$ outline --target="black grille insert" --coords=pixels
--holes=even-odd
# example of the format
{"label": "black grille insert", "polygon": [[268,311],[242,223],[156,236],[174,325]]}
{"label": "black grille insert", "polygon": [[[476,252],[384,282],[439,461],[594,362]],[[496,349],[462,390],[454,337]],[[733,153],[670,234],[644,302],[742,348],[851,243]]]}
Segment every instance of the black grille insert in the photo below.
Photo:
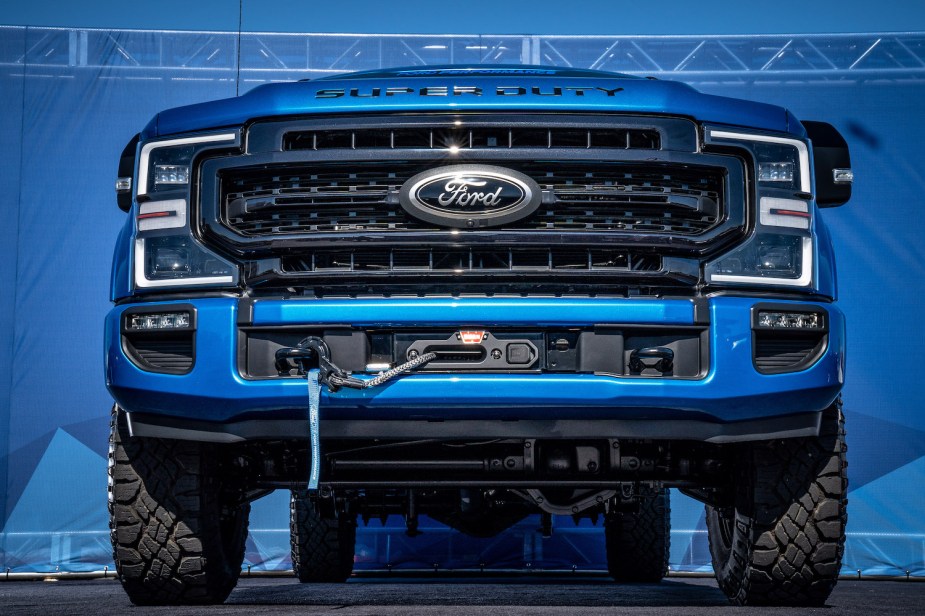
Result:
{"label": "black grille insert", "polygon": [[[350,329],[336,326],[242,326],[238,337],[240,370],[247,379],[301,378],[295,365],[277,366],[276,354],[281,348],[292,347],[308,336],[320,336],[329,347],[332,360],[340,367],[351,372],[379,372],[384,365],[394,366],[405,362],[413,352],[432,351],[438,353],[439,359],[419,368],[419,372],[500,372],[599,373],[645,379],[700,379],[709,364],[709,329],[702,326],[647,328],[640,325],[617,325],[593,328],[536,327],[531,329],[477,326],[483,333],[482,341],[460,344],[461,335],[458,329],[420,329],[412,327],[378,327]],[[674,350],[674,362],[670,371],[659,372],[648,369],[641,374],[630,367],[629,359],[635,349],[656,343]]]}
{"label": "black grille insert", "polygon": [[[528,218],[505,226],[505,230],[587,232],[616,231],[638,234],[666,234],[693,237],[706,233],[723,221],[724,168],[683,165],[615,163],[525,163],[505,165],[531,176],[544,190],[544,203]],[[408,178],[435,165],[397,162],[393,163],[322,163],[253,168],[230,168],[219,171],[224,223],[241,236],[253,237],[318,233],[347,233],[436,230],[432,225],[414,219],[403,210],[398,201],[398,190]]]}
{"label": "black grille insert", "polygon": [[287,256],[280,259],[283,273],[298,274],[312,273],[319,274],[341,272],[423,273],[453,275],[472,273],[490,273],[494,274],[539,272],[584,273],[594,272],[627,273],[657,272],[661,270],[661,258],[654,255],[641,255],[617,250],[570,248],[524,249],[519,248],[461,249],[430,248],[426,249],[383,249],[361,248],[349,250],[318,250],[296,256]]}
{"label": "black grille insert", "polygon": [[192,369],[194,361],[194,332],[187,332],[171,334],[161,332],[160,334],[142,333],[124,335],[124,348],[136,365],[145,370],[173,374],[186,374]]}
{"label": "black grille insert", "polygon": [[824,333],[795,334],[790,332],[779,333],[762,331],[755,333],[754,342],[754,357],[755,365],[759,372],[770,374],[798,371],[809,367],[822,353],[825,349],[826,337]]}
{"label": "black grille insert", "polygon": [[499,126],[495,127],[477,127],[469,129],[413,127],[409,128],[363,128],[348,130],[316,130],[287,132],[283,139],[283,150],[373,149],[378,148],[398,149],[409,148],[413,149],[542,148],[602,148],[659,150],[661,146],[661,135],[657,130],[640,128],[529,128],[523,127],[509,128]]}

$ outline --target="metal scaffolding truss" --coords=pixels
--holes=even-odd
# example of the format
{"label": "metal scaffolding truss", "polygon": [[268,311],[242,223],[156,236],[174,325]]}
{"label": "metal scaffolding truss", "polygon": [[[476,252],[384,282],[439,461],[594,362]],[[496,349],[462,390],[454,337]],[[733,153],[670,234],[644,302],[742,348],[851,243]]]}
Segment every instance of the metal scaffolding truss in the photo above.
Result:
{"label": "metal scaffolding truss", "polygon": [[711,36],[395,35],[254,33],[0,27],[0,67],[25,67],[25,74],[51,74],[83,69],[110,71],[115,75],[143,74],[171,78],[196,71],[200,77],[257,81],[309,78],[352,71],[398,66],[498,63],[509,64],[538,64],[599,69],[641,75],[672,77],[692,82],[924,80],[925,76],[925,33]]}

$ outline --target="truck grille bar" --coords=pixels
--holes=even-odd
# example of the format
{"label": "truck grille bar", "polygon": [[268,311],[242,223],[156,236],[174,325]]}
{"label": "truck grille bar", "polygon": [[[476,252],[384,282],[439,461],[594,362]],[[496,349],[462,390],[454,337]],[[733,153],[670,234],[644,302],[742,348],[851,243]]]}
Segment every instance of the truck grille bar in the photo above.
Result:
{"label": "truck grille bar", "polygon": [[[531,176],[544,190],[544,203],[531,217],[503,227],[507,230],[598,231],[619,231],[643,234],[653,233],[698,236],[720,224],[724,206],[722,169],[596,162],[592,163],[501,163]],[[398,203],[398,190],[410,176],[437,165],[408,163],[343,165],[334,163],[290,165],[255,168],[231,168],[220,172],[221,196],[226,226],[240,235],[254,237],[308,233],[437,230],[434,226],[417,220],[406,213]]]}
{"label": "truck grille bar", "polygon": [[288,131],[283,138],[283,151],[306,150],[385,148],[393,149],[410,148],[417,149],[476,148],[600,148],[660,150],[662,137],[658,131],[639,128],[599,129],[571,127],[563,128],[542,128],[522,127],[510,128],[499,126],[466,129],[448,128],[369,128],[345,130]]}
{"label": "truck grille bar", "polygon": [[[696,124],[687,119],[613,114],[477,113],[335,115],[256,122],[247,129],[245,153],[205,158],[197,168],[200,187],[198,208],[203,239],[246,264],[247,285],[263,291],[284,288],[318,296],[422,294],[611,295],[670,288],[675,293],[692,288],[699,278],[700,261],[731,245],[746,234],[745,161],[737,156],[699,152]],[[447,228],[414,217],[400,205],[400,190],[412,176],[456,163],[502,166],[530,177],[539,187],[542,201],[530,215],[501,225],[462,230]]]}
{"label": "truck grille bar", "polygon": [[281,270],[286,273],[327,273],[338,272],[439,273],[456,275],[472,272],[494,273],[539,272],[583,273],[592,272],[658,272],[661,268],[661,258],[654,255],[636,255],[620,250],[555,248],[547,249],[456,249],[433,248],[429,249],[391,249],[379,250],[365,249],[343,250],[318,250],[304,255],[283,257]]}

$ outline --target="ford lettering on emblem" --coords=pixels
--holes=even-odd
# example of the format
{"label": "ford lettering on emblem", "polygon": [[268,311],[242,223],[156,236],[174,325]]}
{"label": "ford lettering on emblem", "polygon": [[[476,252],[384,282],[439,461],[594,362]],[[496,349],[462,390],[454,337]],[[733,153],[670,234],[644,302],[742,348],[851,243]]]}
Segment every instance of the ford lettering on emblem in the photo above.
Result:
{"label": "ford lettering on emblem", "polygon": [[537,209],[541,201],[541,190],[538,184],[529,177],[514,170],[496,166],[472,164],[438,167],[413,176],[403,184],[399,196],[402,207],[411,215],[423,221],[446,227],[475,229],[481,227],[497,226],[525,218]]}

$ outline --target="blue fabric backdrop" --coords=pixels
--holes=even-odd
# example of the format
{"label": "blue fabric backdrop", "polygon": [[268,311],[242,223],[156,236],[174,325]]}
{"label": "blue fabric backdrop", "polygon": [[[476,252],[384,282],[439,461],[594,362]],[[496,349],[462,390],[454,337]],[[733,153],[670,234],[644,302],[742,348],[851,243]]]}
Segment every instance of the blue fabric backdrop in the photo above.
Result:
{"label": "blue fabric backdrop", "polygon": [[[922,292],[925,174],[922,167],[924,64],[907,59],[922,56],[925,34],[866,49],[876,37],[857,35],[855,42],[818,37],[793,44],[768,36],[770,53],[756,39],[710,40],[699,47],[680,36],[655,49],[650,41],[585,39],[551,41],[530,37],[418,37],[409,47],[407,38],[244,34],[238,43],[237,34],[82,30],[0,27],[0,295],[0,569],[13,571],[96,570],[112,566],[107,527],[105,466],[110,402],[102,377],[102,319],[108,308],[108,280],[113,241],[125,217],[116,207],[112,188],[118,156],[125,142],[162,108],[234,95],[267,80],[288,80],[346,70],[437,61],[567,62],[616,70],[638,70],[689,80],[703,91],[783,104],[802,118],[828,120],[841,128],[850,141],[856,175],[855,196],[849,206],[823,212],[837,245],[842,306],[849,317],[848,383],[845,392],[850,468],[850,515],[844,567],[852,573],[925,575],[925,496],[925,416],[916,387],[915,356],[925,345],[917,304]],[[552,538],[541,538],[537,519],[529,519],[498,538],[477,541],[425,520],[422,536],[409,540],[397,522],[381,528],[377,521],[359,533],[358,567],[601,569],[605,564],[601,528],[557,518]],[[277,492],[254,504],[246,565],[266,569],[288,569],[287,493]],[[710,570],[702,506],[675,493],[672,516],[672,568],[682,570]]]}

